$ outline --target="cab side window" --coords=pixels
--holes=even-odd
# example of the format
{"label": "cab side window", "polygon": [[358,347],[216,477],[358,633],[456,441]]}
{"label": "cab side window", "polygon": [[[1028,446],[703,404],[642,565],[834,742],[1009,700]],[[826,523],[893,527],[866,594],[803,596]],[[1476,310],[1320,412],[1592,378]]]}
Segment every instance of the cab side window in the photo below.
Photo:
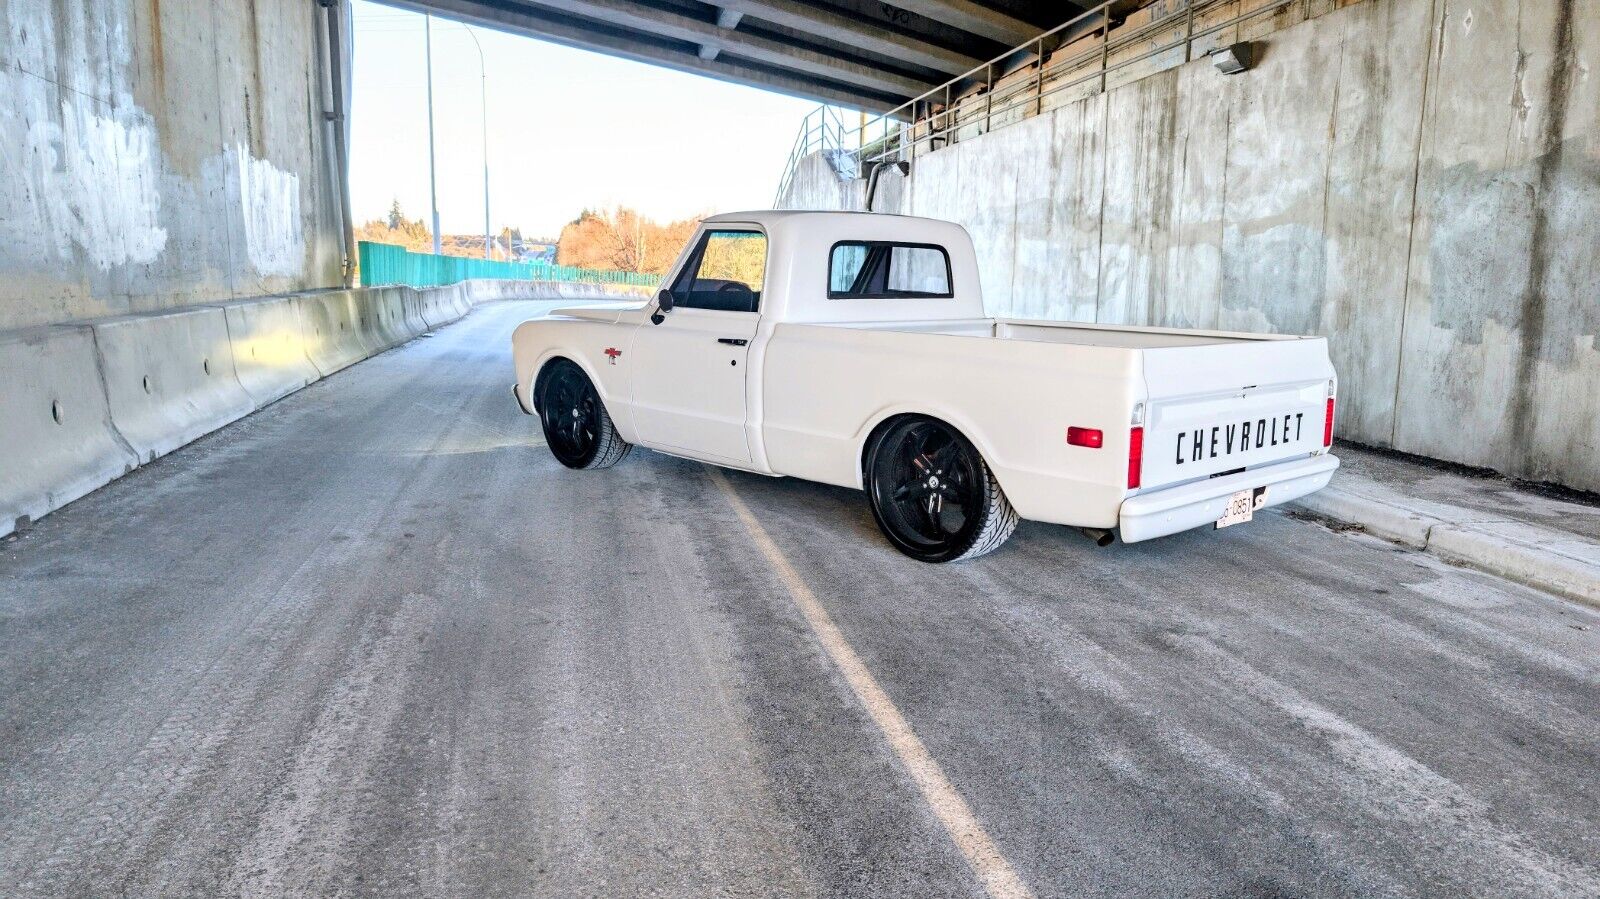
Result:
{"label": "cab side window", "polygon": [[766,236],[756,231],[716,230],[705,233],[671,289],[676,307],[745,312],[758,311],[765,270],[767,245]]}

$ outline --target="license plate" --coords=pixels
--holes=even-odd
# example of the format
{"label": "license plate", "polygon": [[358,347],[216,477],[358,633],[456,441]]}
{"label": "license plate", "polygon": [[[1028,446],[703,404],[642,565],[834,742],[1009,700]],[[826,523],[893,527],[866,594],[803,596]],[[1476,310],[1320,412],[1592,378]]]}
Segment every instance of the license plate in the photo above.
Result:
{"label": "license plate", "polygon": [[1215,523],[1216,528],[1222,528],[1253,520],[1254,511],[1264,505],[1266,497],[1266,487],[1238,491],[1231,495],[1225,508],[1224,513]]}

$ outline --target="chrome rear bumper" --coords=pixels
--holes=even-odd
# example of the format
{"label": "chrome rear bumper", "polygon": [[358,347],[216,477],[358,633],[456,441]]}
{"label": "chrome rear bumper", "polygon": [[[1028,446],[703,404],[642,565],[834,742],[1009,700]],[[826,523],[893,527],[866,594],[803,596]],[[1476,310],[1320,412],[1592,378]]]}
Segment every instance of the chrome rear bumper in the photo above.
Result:
{"label": "chrome rear bumper", "polygon": [[1124,543],[1138,542],[1210,524],[1221,518],[1229,498],[1238,491],[1266,486],[1265,508],[1294,500],[1324,487],[1340,464],[1338,458],[1329,453],[1275,464],[1223,477],[1214,478],[1134,496],[1123,502],[1119,514],[1119,535]]}

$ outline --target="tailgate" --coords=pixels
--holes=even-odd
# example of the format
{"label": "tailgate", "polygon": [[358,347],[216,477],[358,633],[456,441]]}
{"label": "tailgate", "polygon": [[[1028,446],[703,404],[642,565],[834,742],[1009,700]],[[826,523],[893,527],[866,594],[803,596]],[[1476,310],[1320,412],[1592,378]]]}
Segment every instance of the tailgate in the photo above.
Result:
{"label": "tailgate", "polygon": [[1148,400],[1144,428],[1142,490],[1158,488],[1307,455],[1323,449],[1325,419],[1334,376],[1323,338],[1249,340],[1208,346],[1151,348],[1142,351]]}

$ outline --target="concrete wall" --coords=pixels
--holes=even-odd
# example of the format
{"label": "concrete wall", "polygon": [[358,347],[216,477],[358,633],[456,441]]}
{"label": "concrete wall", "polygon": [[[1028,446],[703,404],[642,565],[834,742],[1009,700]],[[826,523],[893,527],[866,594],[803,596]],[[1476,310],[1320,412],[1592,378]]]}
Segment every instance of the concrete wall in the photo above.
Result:
{"label": "concrete wall", "polygon": [[[1600,19],[1598,0],[1368,0],[1274,33],[1259,45],[1260,65],[1244,75],[1222,76],[1203,61],[1168,70],[917,159],[907,183],[880,190],[874,208],[952,219],[967,225],[978,248],[987,303],[999,315],[1328,335],[1341,379],[1341,434],[1351,439],[1588,489],[1600,489]],[[823,184],[818,171],[797,180],[784,205],[860,208],[863,192]]]}
{"label": "concrete wall", "polygon": [[0,0],[0,330],[339,284],[338,205],[327,127],[322,121],[321,15],[313,0],[72,0]]}

